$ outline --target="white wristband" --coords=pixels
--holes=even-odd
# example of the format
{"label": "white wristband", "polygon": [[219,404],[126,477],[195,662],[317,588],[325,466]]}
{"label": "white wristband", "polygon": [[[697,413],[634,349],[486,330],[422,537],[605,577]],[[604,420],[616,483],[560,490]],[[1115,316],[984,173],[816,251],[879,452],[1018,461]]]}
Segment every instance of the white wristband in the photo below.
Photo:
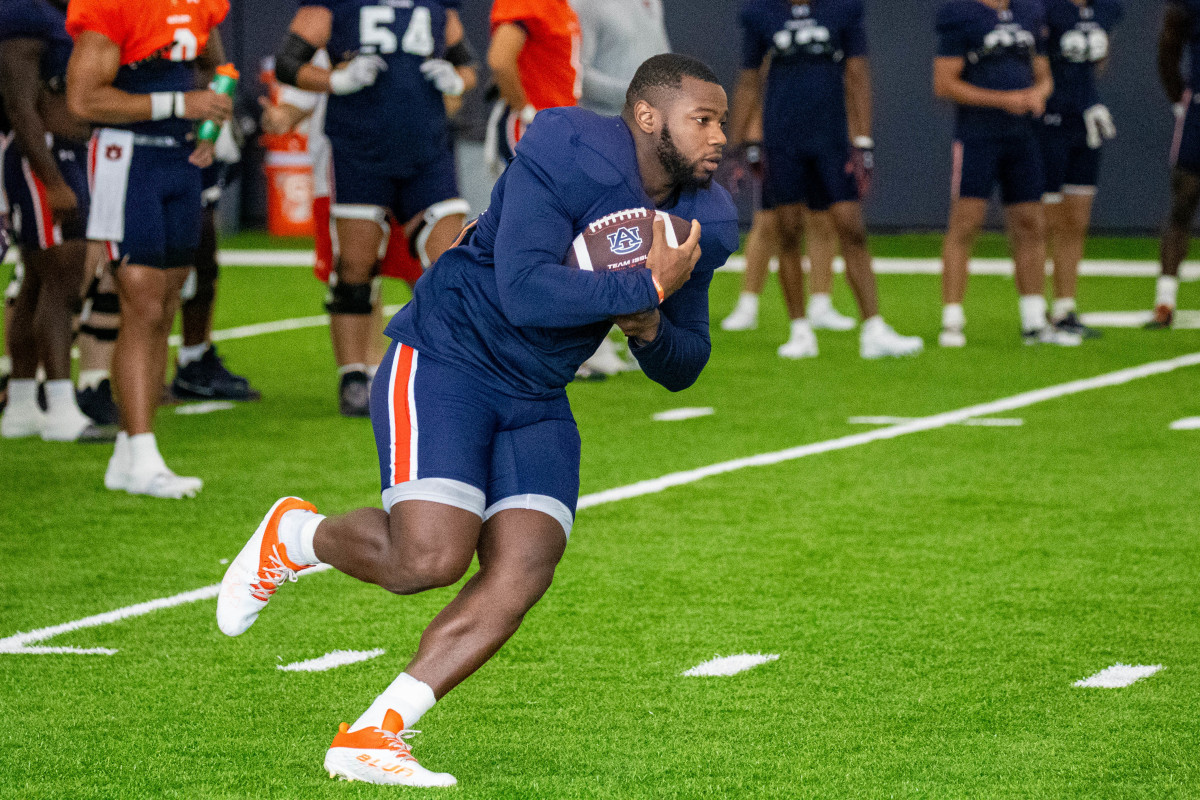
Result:
{"label": "white wristband", "polygon": [[151,120],[158,121],[170,118],[172,115],[174,105],[174,101],[172,93],[166,92],[156,92],[150,94],[151,104]]}
{"label": "white wristband", "polygon": [[874,142],[872,138],[868,136],[858,136],[853,138],[853,147],[860,149],[874,149]]}
{"label": "white wristband", "polygon": [[182,119],[186,118],[186,107],[185,92],[175,92],[173,95],[173,116]]}
{"label": "white wristband", "polygon": [[531,104],[527,104],[520,112],[520,119],[523,124],[528,125],[533,121],[537,113],[537,109]]}

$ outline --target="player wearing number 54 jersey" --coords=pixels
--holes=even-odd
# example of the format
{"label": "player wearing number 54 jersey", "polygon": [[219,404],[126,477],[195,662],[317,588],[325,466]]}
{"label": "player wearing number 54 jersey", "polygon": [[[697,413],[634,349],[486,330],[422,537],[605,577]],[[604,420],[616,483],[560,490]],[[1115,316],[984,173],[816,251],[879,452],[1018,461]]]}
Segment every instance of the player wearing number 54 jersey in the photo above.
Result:
{"label": "player wearing number 54 jersey", "polygon": [[68,66],[67,99],[73,114],[101,126],[93,136],[89,157],[92,191],[87,238],[104,243],[114,264],[123,318],[113,357],[113,375],[118,392],[122,429],[104,481],[107,488],[174,499],[197,494],[201,480],[176,476],[164,463],[152,432],[154,413],[160,399],[166,364],[168,335],[179,304],[180,291],[193,264],[201,233],[201,168],[212,162],[213,144],[193,142],[194,120],[207,119],[222,123],[232,114],[232,100],[209,89],[195,90],[198,67],[213,68],[224,59],[216,27],[228,12],[228,0],[194,0],[184,3],[167,0],[72,0],[68,6],[67,30],[77,40]]}
{"label": "player wearing number 54 jersey", "polygon": [[[324,128],[332,149],[333,176],[331,214],[335,221],[339,252],[325,308],[329,311],[335,356],[341,373],[340,406],[344,416],[368,415],[367,373],[372,337],[379,336],[371,321],[372,298],[391,217],[400,223],[422,265],[428,266],[455,240],[469,208],[459,197],[453,148],[444,99],[458,97],[475,84],[474,60],[457,13],[458,0],[410,0],[380,4],[362,0],[304,0],[275,61],[278,80],[305,90],[329,94]],[[335,67],[327,70],[310,62],[319,48],[326,48]]]}

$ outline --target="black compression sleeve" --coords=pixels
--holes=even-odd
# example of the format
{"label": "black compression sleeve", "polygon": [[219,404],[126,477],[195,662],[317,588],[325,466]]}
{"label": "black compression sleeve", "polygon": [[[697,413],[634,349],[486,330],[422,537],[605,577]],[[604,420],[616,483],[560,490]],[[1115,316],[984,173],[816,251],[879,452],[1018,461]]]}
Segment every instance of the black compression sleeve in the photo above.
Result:
{"label": "black compression sleeve", "polygon": [[317,52],[317,48],[295,33],[289,31],[276,57],[275,71],[276,77],[282,83],[295,86],[297,81],[299,69],[310,61]]}
{"label": "black compression sleeve", "polygon": [[446,53],[446,60],[456,67],[462,67],[472,65],[477,61],[477,57],[468,40],[464,37],[460,42],[447,48]]}

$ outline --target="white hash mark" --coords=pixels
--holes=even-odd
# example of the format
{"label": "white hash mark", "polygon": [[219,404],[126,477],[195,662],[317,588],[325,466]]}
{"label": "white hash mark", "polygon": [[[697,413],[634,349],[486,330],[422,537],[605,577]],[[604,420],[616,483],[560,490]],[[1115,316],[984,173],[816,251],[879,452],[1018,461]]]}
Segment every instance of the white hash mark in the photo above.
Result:
{"label": "white hash mark", "polygon": [[685,407],[656,413],[651,417],[655,421],[679,421],[712,415],[716,412],[710,407]]}
{"label": "white hash mark", "polygon": [[1084,688],[1121,688],[1126,687],[1143,678],[1148,677],[1163,669],[1163,665],[1129,665],[1118,663],[1089,677],[1075,682],[1074,686]]}
{"label": "white hash mark", "polygon": [[718,656],[683,672],[682,676],[692,677],[709,676],[730,676],[779,659],[779,654],[752,654],[745,653],[731,656]]}
{"label": "white hash mark", "polygon": [[1172,422],[1169,427],[1172,430],[1200,430],[1200,417],[1188,417]]}
{"label": "white hash mark", "polygon": [[385,650],[380,648],[367,651],[337,650],[320,657],[284,665],[277,665],[277,669],[281,671],[298,672],[317,672],[330,670],[342,666],[369,660],[385,654]]}

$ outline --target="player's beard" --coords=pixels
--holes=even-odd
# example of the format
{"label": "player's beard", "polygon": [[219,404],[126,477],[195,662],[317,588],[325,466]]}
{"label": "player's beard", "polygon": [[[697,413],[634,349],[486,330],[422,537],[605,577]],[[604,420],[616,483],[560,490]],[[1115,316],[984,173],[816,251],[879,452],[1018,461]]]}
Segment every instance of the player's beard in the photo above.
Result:
{"label": "player's beard", "polygon": [[707,189],[711,186],[713,178],[711,174],[701,178],[697,176],[698,169],[703,159],[688,161],[674,143],[670,133],[669,126],[664,122],[657,148],[657,155],[662,165],[666,171],[673,185],[684,191],[691,189]]}

